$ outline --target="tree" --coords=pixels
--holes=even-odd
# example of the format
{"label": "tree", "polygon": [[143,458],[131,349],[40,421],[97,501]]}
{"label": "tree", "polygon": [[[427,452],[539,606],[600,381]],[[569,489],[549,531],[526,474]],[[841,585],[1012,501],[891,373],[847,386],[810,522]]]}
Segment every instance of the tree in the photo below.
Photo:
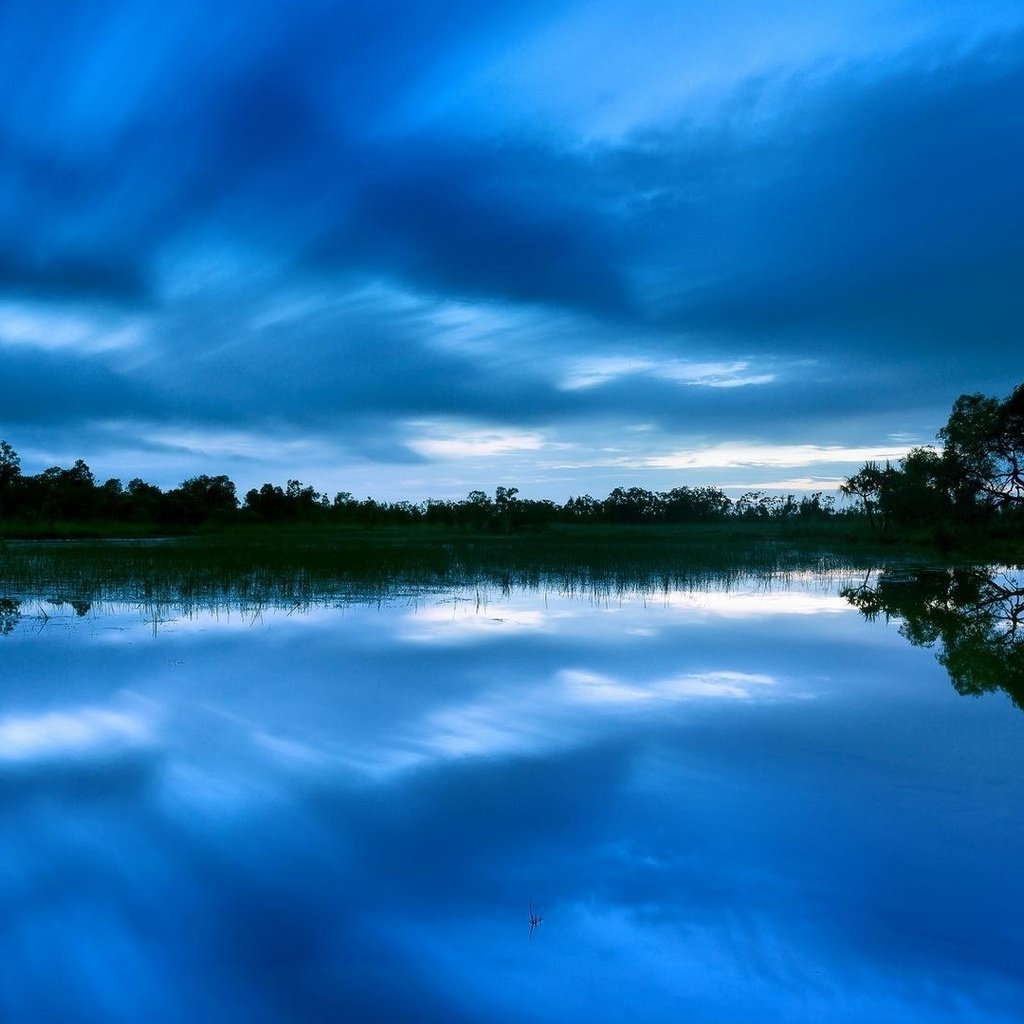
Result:
{"label": "tree", "polygon": [[6,440],[0,440],[0,515],[6,514],[14,503],[14,492],[21,474],[19,457],[11,445]]}
{"label": "tree", "polygon": [[729,515],[732,510],[733,502],[721,489],[711,486],[703,486],[694,489],[691,493],[697,519],[715,521],[723,519]]}
{"label": "tree", "polygon": [[181,485],[168,494],[169,504],[173,515],[181,521],[190,525],[198,525],[211,518],[225,518],[234,513],[238,505],[235,484],[225,475],[212,476],[201,475],[183,481]]}
{"label": "tree", "polygon": [[493,504],[487,493],[481,490],[473,490],[458,505],[459,520],[461,524],[476,529],[483,529],[490,521],[493,511]]}
{"label": "tree", "polygon": [[449,500],[428,499],[425,503],[423,517],[426,522],[432,525],[452,526],[457,520],[457,511],[454,503]]}
{"label": "tree", "polygon": [[258,491],[254,488],[246,492],[244,505],[247,510],[256,514],[265,521],[274,522],[286,517],[287,499],[281,487],[265,482]]}
{"label": "tree", "polygon": [[603,503],[587,494],[576,497],[570,497],[560,511],[569,522],[597,522],[603,517]]}
{"label": "tree", "polygon": [[11,445],[5,440],[0,440],[0,490],[7,488],[20,476],[21,468],[20,458]]}
{"label": "tree", "polygon": [[734,512],[739,518],[761,520],[765,519],[780,518],[788,514],[789,510],[795,508],[791,495],[787,496],[786,500],[779,496],[770,495],[762,491],[750,491],[742,493],[734,505]]}
{"label": "tree", "polygon": [[915,526],[938,523],[948,518],[951,508],[947,467],[944,457],[931,447],[919,447],[911,450],[899,463],[896,469],[891,469],[884,475],[880,503],[885,520],[903,526]]}
{"label": "tree", "polygon": [[[883,471],[876,462],[868,461],[860,471],[847,479],[840,487],[841,493],[858,501],[866,514],[870,525],[874,527],[876,523],[875,514],[880,505],[887,478],[892,469],[887,465]],[[883,520],[883,530],[887,525],[887,521]]]}
{"label": "tree", "polygon": [[287,481],[286,494],[290,517],[307,520],[313,517],[321,508],[321,496],[311,485],[303,485],[298,479],[291,479]]}
{"label": "tree", "polygon": [[938,432],[943,441],[949,474],[954,487],[954,499],[961,512],[969,515],[977,505],[997,510],[1024,506],[1024,384],[1020,384],[1005,401],[976,393],[961,395],[956,401],[946,425]]}
{"label": "tree", "polygon": [[516,524],[516,514],[518,510],[519,503],[516,497],[518,493],[518,488],[513,487],[497,486],[494,501],[498,524],[503,532],[508,533],[512,531]]}
{"label": "tree", "polygon": [[331,505],[331,513],[334,520],[340,522],[350,522],[354,520],[359,504],[353,493],[348,491],[339,491],[335,495]]}
{"label": "tree", "polygon": [[132,478],[127,485],[126,492],[131,518],[137,521],[146,522],[152,522],[159,518],[164,499],[164,495],[160,488],[139,478]]}
{"label": "tree", "polygon": [[100,514],[108,518],[126,518],[130,513],[130,506],[124,488],[119,478],[110,478],[99,488]]}
{"label": "tree", "polygon": [[823,496],[823,492],[818,491],[802,498],[798,506],[798,514],[802,520],[819,520],[826,519],[834,513],[835,499],[831,496]]}
{"label": "tree", "polygon": [[636,524],[656,521],[661,510],[659,496],[644,488],[635,486],[627,489],[619,487],[610,492],[603,505],[605,515],[610,522],[621,524]]}
{"label": "tree", "polygon": [[58,518],[81,520],[94,518],[102,503],[102,495],[95,485],[95,479],[88,465],[79,458],[69,470],[58,466],[50,467],[28,481],[31,492],[28,501],[48,519],[52,529]]}

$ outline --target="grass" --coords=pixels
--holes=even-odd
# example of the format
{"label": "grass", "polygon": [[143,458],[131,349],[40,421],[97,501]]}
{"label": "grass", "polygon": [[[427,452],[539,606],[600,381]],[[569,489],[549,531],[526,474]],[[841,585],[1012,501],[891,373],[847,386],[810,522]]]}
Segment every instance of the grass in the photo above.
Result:
{"label": "grass", "polygon": [[795,533],[748,522],[680,527],[557,526],[541,534],[478,534],[423,527],[367,529],[347,528],[245,527],[180,538],[52,541],[0,541],[0,598],[34,598],[84,602],[107,600],[192,606],[287,606],[340,599],[378,599],[398,594],[477,585],[489,588],[543,587],[565,592],[606,595],[735,585],[752,577],[778,579],[797,572],[853,571],[896,562],[935,560],[919,552],[906,551],[829,531]]}
{"label": "grass", "polygon": [[[110,520],[27,520],[5,519],[0,521],[0,540],[124,539],[166,536],[169,530],[154,523],[139,523]],[[171,531],[179,535],[185,531]]]}

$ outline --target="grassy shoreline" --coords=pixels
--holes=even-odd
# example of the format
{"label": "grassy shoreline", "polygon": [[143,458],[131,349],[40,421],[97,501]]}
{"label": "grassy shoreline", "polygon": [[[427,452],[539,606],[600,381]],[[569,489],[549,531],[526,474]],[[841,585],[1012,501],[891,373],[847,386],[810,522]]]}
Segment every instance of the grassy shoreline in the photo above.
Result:
{"label": "grassy shoreline", "polygon": [[630,592],[656,593],[749,581],[752,576],[782,582],[793,573],[860,572],[885,565],[992,563],[1014,564],[1024,561],[1020,549],[957,551],[954,556],[927,545],[881,543],[869,534],[852,534],[831,529],[788,529],[776,524],[730,523],[693,526],[558,526],[538,534],[488,534],[419,526],[375,528],[234,527],[177,537],[0,540],[0,598],[29,597],[47,600],[169,602],[185,606],[227,603],[288,605],[323,600],[381,597],[476,585],[489,588],[542,587],[605,596]]}
{"label": "grassy shoreline", "polygon": [[710,523],[613,525],[605,524],[555,524],[542,531],[502,533],[463,527],[422,524],[374,526],[321,523],[247,524],[209,523],[197,529],[169,529],[154,523],[127,523],[110,520],[36,522],[0,521],[0,542],[119,541],[174,540],[256,548],[268,545],[286,547],[333,546],[344,543],[376,546],[401,545],[476,545],[508,550],[553,547],[650,546],[747,545],[753,542],[832,545],[850,551],[889,553],[896,551],[972,557],[1001,557],[1016,561],[1024,559],[1024,536],[980,534],[964,530],[936,539],[932,531],[882,534],[863,520],[844,517],[813,522],[734,519]]}

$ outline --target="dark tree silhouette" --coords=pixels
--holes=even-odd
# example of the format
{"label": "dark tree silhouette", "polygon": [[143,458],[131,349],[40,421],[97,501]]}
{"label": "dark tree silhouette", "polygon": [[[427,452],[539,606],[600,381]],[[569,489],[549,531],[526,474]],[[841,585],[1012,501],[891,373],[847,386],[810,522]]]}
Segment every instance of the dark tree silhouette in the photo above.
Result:
{"label": "dark tree silhouette", "polygon": [[21,465],[19,456],[11,445],[6,440],[0,440],[0,515],[5,515],[14,506],[15,490],[21,474]]}
{"label": "dark tree silhouette", "polygon": [[225,475],[212,476],[202,475],[185,480],[179,487],[167,493],[168,502],[164,506],[167,514],[175,520],[190,525],[198,525],[210,519],[226,519],[236,511],[238,505],[235,484]]}
{"label": "dark tree silhouette", "polygon": [[5,440],[0,440],[0,489],[8,486],[20,475],[21,469],[20,458],[12,446]]}
{"label": "dark tree silhouette", "polygon": [[947,423],[939,432],[957,491],[956,496],[960,503],[972,503],[976,501],[997,509],[1024,503],[1024,384],[1020,384],[1009,397],[1002,401],[976,393],[961,395],[956,401]]}
{"label": "dark tree silhouette", "polygon": [[840,492],[854,499],[872,527],[880,526],[884,534],[894,527],[932,527],[935,540],[950,539],[949,527],[958,525],[999,531],[1020,523],[1024,507],[1024,383],[1004,400],[978,394],[963,394],[956,400],[946,424],[937,433],[944,446],[941,451],[926,446],[913,449],[895,466],[869,462],[841,485]]}
{"label": "dark tree silhouette", "polygon": [[874,527],[877,523],[876,514],[881,505],[882,495],[886,485],[886,475],[891,472],[889,467],[882,469],[877,462],[869,461],[855,474],[849,477],[840,487],[841,494],[856,500],[865,513],[871,526]]}
{"label": "dark tree silhouette", "polygon": [[148,483],[139,478],[132,478],[126,487],[127,503],[126,508],[131,519],[142,522],[153,522],[162,518],[161,511],[165,500],[165,496],[159,487]]}

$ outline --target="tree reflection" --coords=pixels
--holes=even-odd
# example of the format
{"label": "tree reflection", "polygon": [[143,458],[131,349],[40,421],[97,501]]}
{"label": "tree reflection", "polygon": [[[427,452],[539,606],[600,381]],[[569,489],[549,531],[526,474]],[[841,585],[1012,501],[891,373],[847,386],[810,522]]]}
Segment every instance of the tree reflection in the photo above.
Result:
{"label": "tree reflection", "polygon": [[976,695],[1001,689],[1007,693],[1015,704],[1024,711],[1024,587],[1020,575],[972,568],[904,572],[886,571],[858,587],[845,589],[842,594],[870,620],[882,615],[900,622],[899,633],[916,646],[941,645],[937,660],[946,668],[957,691],[964,695]]}
{"label": "tree reflection", "polygon": [[21,601],[4,598],[0,598],[0,636],[9,635],[14,629],[21,617],[20,608]]}

